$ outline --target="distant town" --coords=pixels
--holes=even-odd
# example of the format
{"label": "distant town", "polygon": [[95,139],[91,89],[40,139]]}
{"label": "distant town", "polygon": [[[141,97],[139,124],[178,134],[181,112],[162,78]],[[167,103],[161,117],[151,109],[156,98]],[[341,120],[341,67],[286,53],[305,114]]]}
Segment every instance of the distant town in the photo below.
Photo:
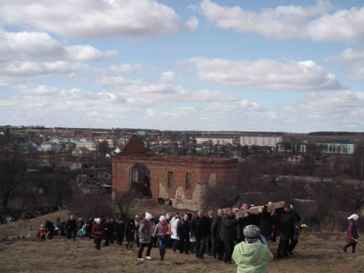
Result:
{"label": "distant town", "polygon": [[[249,186],[244,192],[265,192],[266,181],[291,181],[302,180],[307,183],[325,178],[332,180],[336,178],[362,180],[364,176],[364,133],[336,132],[317,132],[301,134],[278,132],[175,131],[169,131],[138,129],[102,129],[68,128],[24,127],[4,126],[0,128],[0,159],[10,163],[10,159],[19,158],[26,164],[24,179],[31,188],[18,187],[14,193],[8,188],[10,196],[4,191],[3,208],[9,207],[23,212],[25,206],[28,211],[40,210],[39,214],[43,213],[43,209],[51,211],[64,207],[70,192],[75,196],[75,185],[82,194],[101,193],[111,196],[113,184],[113,159],[122,152],[132,136],[136,136],[143,142],[146,149],[156,156],[188,156],[233,159],[239,162],[241,172],[239,181],[245,185],[256,185],[256,190]],[[285,187],[284,192],[290,192]],[[255,175],[249,175],[253,171]]]}

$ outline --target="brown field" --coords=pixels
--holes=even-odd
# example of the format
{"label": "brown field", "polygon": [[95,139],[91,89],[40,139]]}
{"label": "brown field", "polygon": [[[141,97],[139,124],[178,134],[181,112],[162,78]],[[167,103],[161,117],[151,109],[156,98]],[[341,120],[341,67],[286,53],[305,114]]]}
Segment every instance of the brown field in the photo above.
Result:
{"label": "brown field", "polygon": [[[130,272],[163,273],[231,273],[236,272],[235,266],[223,264],[208,257],[202,261],[198,260],[191,255],[175,254],[168,250],[165,262],[158,261],[158,249],[153,249],[152,254],[154,260],[137,264],[135,251],[129,251],[122,247],[115,245],[97,251],[94,247],[93,242],[89,240],[79,240],[75,242],[62,239],[56,239],[44,242],[28,240],[9,241],[0,243],[0,273],[17,273],[21,272],[28,273],[34,272],[55,273],[79,273],[83,272],[96,273]],[[357,273],[364,272],[364,251],[359,244],[359,252],[355,255],[342,253],[341,248],[343,243],[342,234],[304,234],[295,256],[288,259],[271,262],[269,273],[303,273],[307,272],[316,273]],[[277,245],[272,245],[273,251]]]}

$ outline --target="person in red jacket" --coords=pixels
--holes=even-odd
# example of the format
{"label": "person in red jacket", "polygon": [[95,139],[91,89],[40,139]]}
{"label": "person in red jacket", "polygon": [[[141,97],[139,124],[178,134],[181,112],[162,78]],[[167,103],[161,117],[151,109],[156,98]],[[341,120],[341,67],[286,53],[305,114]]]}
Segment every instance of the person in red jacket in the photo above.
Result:
{"label": "person in red jacket", "polygon": [[47,230],[42,223],[37,233],[37,238],[38,238],[42,241],[47,239]]}
{"label": "person in red jacket", "polygon": [[101,220],[100,218],[96,218],[94,219],[94,223],[92,226],[92,233],[94,240],[96,249],[100,250],[101,248],[101,242],[103,238],[104,234],[104,228],[101,222]]}
{"label": "person in red jacket", "polygon": [[359,215],[357,214],[352,214],[349,218],[348,216],[349,223],[346,234],[347,236],[347,243],[344,248],[344,252],[347,252],[348,247],[352,247],[352,253],[355,253],[356,249],[356,246],[358,242],[359,236],[357,228],[357,224],[356,224],[359,218]]}

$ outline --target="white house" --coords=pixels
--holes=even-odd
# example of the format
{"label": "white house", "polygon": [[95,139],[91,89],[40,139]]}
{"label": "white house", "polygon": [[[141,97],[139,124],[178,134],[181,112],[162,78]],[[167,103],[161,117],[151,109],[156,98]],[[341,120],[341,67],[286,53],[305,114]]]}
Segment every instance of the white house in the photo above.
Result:
{"label": "white house", "polygon": [[196,144],[212,143],[214,145],[224,145],[233,144],[234,140],[232,137],[224,137],[205,136],[201,137],[197,137],[195,138],[196,142]]}
{"label": "white house", "polygon": [[343,154],[350,155],[354,154],[355,148],[355,144],[348,142],[326,142],[324,143],[317,143],[317,145],[321,148],[321,152],[323,153],[330,154]]}
{"label": "white house", "polygon": [[262,135],[256,134],[258,135],[249,135],[241,136],[240,139],[240,145],[243,146],[253,146],[270,147],[274,148],[276,147],[278,143],[282,142],[282,137],[280,136],[276,136]]}

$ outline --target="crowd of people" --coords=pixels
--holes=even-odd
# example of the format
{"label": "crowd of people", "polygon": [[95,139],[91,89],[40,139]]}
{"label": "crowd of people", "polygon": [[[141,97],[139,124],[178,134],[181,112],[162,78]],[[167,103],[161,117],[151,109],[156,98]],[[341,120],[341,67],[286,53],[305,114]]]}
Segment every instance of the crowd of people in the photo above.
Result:
{"label": "crowd of people", "polygon": [[[96,218],[85,221],[80,218],[76,220],[72,215],[65,223],[58,220],[54,223],[47,221],[40,229],[38,235],[41,240],[52,239],[54,235],[60,235],[73,240],[77,237],[86,237],[94,239],[96,249],[100,250],[104,246],[116,243],[124,246],[128,249],[137,249],[137,260],[140,262],[151,259],[152,248],[159,248],[159,254],[161,261],[165,258],[167,249],[184,254],[194,254],[198,259],[202,259],[207,255],[227,263],[235,262],[239,266],[245,267],[247,263],[255,263],[251,256],[259,256],[260,266],[268,263],[273,257],[267,245],[271,242],[279,241],[276,256],[279,259],[292,255],[299,241],[301,218],[292,205],[286,205],[282,208],[275,210],[265,206],[257,213],[250,213],[247,204],[239,209],[219,209],[215,211],[181,214],[177,212],[172,215],[168,213],[154,217],[151,213],[147,212],[141,217],[137,214],[133,219],[121,218]],[[348,218],[349,222],[347,233],[348,244],[344,248],[345,253],[350,246],[355,253],[357,242],[359,237],[356,224],[359,218],[358,214],[353,214]]]}
{"label": "crowd of people", "polygon": [[68,220],[63,222],[59,219],[54,223],[48,221],[40,228],[38,235],[40,239],[50,239],[55,235],[60,235],[74,240],[78,237],[86,237],[93,238],[97,249],[115,242],[122,245],[126,242],[126,247],[130,249],[136,245],[139,249],[137,257],[141,259],[145,248],[149,257],[152,246],[159,246],[161,259],[163,259],[167,248],[187,254],[192,253],[201,259],[206,255],[212,256],[227,263],[231,262],[231,258],[234,246],[244,240],[244,228],[249,225],[254,225],[260,228],[262,241],[276,241],[276,237],[280,238],[278,257],[286,257],[292,253],[298,241],[300,217],[292,206],[287,206],[283,209],[270,211],[266,205],[259,214],[242,213],[243,210],[221,209],[214,211],[182,214],[178,213],[161,215],[154,217],[148,212],[142,217],[136,215],[134,219],[118,218],[96,218],[85,221],[81,218],[77,219],[71,215]]}

